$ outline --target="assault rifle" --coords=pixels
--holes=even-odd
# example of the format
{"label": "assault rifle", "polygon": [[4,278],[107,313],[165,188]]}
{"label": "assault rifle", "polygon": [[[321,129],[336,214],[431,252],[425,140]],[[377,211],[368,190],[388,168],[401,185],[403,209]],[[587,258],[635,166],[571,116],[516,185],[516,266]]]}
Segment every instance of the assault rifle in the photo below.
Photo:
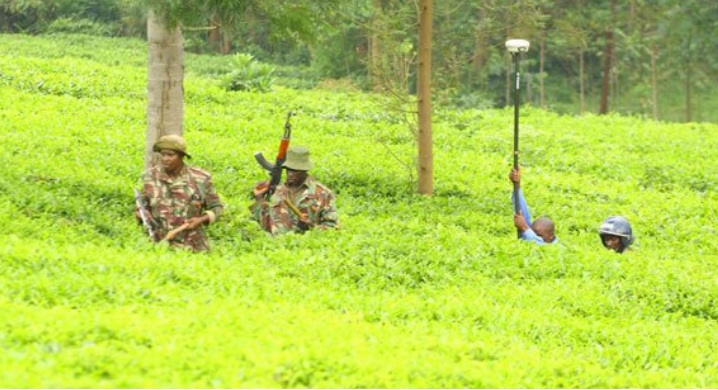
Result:
{"label": "assault rifle", "polygon": [[283,170],[283,163],[285,162],[287,149],[288,149],[291,137],[291,126],[290,119],[294,114],[291,110],[287,115],[287,119],[284,126],[284,133],[280,143],[278,152],[274,164],[270,163],[262,154],[261,152],[255,153],[254,157],[261,166],[271,174],[271,178],[268,185],[268,189],[264,196],[268,201],[281,181]]}
{"label": "assault rifle", "polygon": [[147,209],[146,201],[145,200],[137,189],[134,189],[134,195],[136,206],[138,210],[142,223],[147,231],[149,236],[153,241],[157,241],[156,233],[154,229],[154,225],[151,219],[151,215]]}

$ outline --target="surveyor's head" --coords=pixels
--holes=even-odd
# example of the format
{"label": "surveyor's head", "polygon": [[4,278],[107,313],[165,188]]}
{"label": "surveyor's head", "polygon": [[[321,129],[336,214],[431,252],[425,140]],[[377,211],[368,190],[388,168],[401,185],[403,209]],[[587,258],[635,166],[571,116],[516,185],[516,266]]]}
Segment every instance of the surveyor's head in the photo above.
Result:
{"label": "surveyor's head", "polygon": [[533,221],[531,225],[531,229],[547,243],[555,241],[555,226],[552,220],[546,217],[540,217]]}
{"label": "surveyor's head", "polygon": [[628,222],[626,218],[619,216],[612,216],[603,221],[599,229],[599,234],[602,244],[607,248],[613,250],[618,253],[621,253],[630,247],[634,240],[630,223]]}
{"label": "surveyor's head", "polygon": [[310,158],[310,154],[307,148],[303,146],[293,146],[288,149],[285,161],[283,166],[287,171],[287,175],[286,184],[289,186],[294,186],[302,184],[306,179],[308,175],[308,171],[314,166]]}
{"label": "surveyor's head", "polygon": [[153,146],[153,151],[160,153],[161,157],[160,161],[161,165],[166,172],[177,172],[183,165],[183,157],[192,158],[187,152],[186,142],[180,135],[164,135]]}

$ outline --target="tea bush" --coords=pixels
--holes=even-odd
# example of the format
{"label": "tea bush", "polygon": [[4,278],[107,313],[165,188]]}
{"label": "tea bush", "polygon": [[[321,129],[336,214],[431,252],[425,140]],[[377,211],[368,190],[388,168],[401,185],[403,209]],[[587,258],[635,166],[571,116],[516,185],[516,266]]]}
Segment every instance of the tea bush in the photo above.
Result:
{"label": "tea bush", "polygon": [[[718,265],[715,222],[717,174],[712,164],[718,148],[718,125],[704,123],[673,124],[617,115],[570,117],[528,107],[521,107],[521,158],[525,194],[535,216],[546,214],[556,221],[561,245],[540,247],[516,240],[511,215],[509,172],[511,165],[513,110],[451,110],[437,106],[433,114],[435,195],[416,195],[415,144],[403,118],[384,97],[350,91],[296,90],[278,80],[271,92],[226,91],[217,84],[226,59],[209,56],[188,57],[185,85],[185,134],[194,163],[211,171],[227,211],[209,230],[212,252],[192,255],[149,243],[133,216],[133,195],[144,162],[146,49],[140,41],[67,35],[44,37],[0,34],[0,208],[0,385],[6,388],[84,387],[113,388],[199,387],[434,388],[551,388],[678,387],[709,388],[718,386],[715,270]],[[267,176],[254,160],[253,153],[275,154],[286,113],[294,110],[292,144],[309,146],[316,167],[311,173],[336,192],[342,229],[271,238],[249,219],[249,191]],[[619,256],[602,248],[595,230],[606,216],[622,214],[632,222],[637,238],[636,250]]]}

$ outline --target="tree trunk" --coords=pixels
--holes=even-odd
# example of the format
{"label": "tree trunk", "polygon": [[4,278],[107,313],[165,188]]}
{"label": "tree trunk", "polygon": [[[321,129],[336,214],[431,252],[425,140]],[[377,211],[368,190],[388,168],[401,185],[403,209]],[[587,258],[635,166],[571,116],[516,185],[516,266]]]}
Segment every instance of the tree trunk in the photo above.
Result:
{"label": "tree trunk", "polygon": [[539,86],[540,92],[539,104],[541,108],[545,108],[545,101],[544,78],[544,68],[545,60],[544,62],[545,46],[545,32],[542,31],[540,38],[539,63],[540,61],[539,72]]}
{"label": "tree trunk", "polygon": [[372,89],[375,91],[382,91],[382,84],[380,74],[380,61],[381,57],[379,33],[380,25],[379,19],[383,12],[381,0],[373,0],[374,12],[374,16],[372,22],[369,40],[370,49],[369,56],[369,76],[371,81]]}
{"label": "tree trunk", "polygon": [[207,37],[209,46],[211,47],[213,51],[218,52],[220,51],[221,41],[221,37],[220,26],[217,14],[213,13],[210,17],[209,21],[209,25],[210,29],[209,29]]}
{"label": "tree trunk", "polygon": [[0,11],[0,32],[4,33],[8,33],[12,32],[11,27],[11,25],[9,21],[9,17],[8,13],[4,10]]}
{"label": "tree trunk", "polygon": [[612,48],[612,43],[608,43],[613,39],[609,36],[613,35],[608,31],[606,34],[607,43],[604,50],[604,60],[602,77],[601,92],[599,114],[606,114],[608,111],[608,103],[610,84],[610,72],[611,68]]}
{"label": "tree trunk", "polygon": [[[611,75],[611,71],[613,59],[613,25],[608,25],[606,32],[606,43],[604,51],[604,59],[602,79],[602,85],[600,105],[599,114],[608,114],[608,103]],[[612,20],[615,20],[615,16],[616,0],[611,0],[611,8]]]}
{"label": "tree trunk", "polygon": [[612,64],[611,73],[611,85],[609,89],[611,96],[610,100],[613,104],[614,107],[620,108],[621,104],[620,95],[621,97],[620,88],[619,77],[620,69],[617,67],[615,59],[616,57],[615,45],[614,47]]}
{"label": "tree trunk", "polygon": [[148,15],[147,27],[148,51],[147,108],[147,117],[145,159],[145,169],[155,164],[152,148],[154,144],[162,135],[173,134],[183,135],[183,36],[180,27],[169,29],[151,10]]}
{"label": "tree trunk", "polygon": [[221,53],[225,55],[227,55],[231,53],[232,47],[232,40],[230,35],[226,28],[222,33],[222,46]]}
{"label": "tree trunk", "polygon": [[685,104],[686,122],[691,122],[692,120],[692,74],[690,62],[686,61],[684,70],[685,74],[684,82],[685,92]]}
{"label": "tree trunk", "polygon": [[659,120],[658,101],[658,93],[657,70],[656,66],[657,48],[655,44],[651,47],[650,55],[651,76],[652,94],[652,102],[653,120]]}
{"label": "tree trunk", "polygon": [[433,195],[433,168],[431,114],[432,109],[431,92],[432,43],[432,31],[433,11],[432,0],[421,0],[420,5],[418,83],[418,110],[419,118],[418,141],[418,193],[426,195]]}
{"label": "tree trunk", "polygon": [[[487,81],[485,77],[484,78],[480,77],[482,69],[485,67],[488,61],[490,52],[487,48],[487,34],[483,28],[477,27],[475,31],[474,42],[474,46],[471,61],[472,66],[470,72],[468,72],[469,78],[467,81],[467,85],[472,85],[475,79],[474,76],[476,76],[476,85],[481,89],[487,85]],[[484,7],[479,7],[476,16],[477,20],[483,20],[485,17]]]}
{"label": "tree trunk", "polygon": [[579,48],[579,74],[580,96],[580,113],[583,114],[585,113],[585,56],[583,48]]}

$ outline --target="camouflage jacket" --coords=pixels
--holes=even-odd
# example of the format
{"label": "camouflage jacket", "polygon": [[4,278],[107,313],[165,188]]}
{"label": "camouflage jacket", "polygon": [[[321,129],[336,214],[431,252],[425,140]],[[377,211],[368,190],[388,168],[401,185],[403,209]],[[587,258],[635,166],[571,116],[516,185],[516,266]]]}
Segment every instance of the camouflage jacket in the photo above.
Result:
{"label": "camouflage jacket", "polygon": [[338,215],[335,204],[335,198],[330,189],[309,176],[302,185],[303,191],[294,199],[290,199],[290,191],[285,185],[279,185],[269,201],[263,199],[254,203],[250,208],[253,219],[257,221],[264,230],[274,235],[290,232],[304,232],[307,227],[299,222],[299,217],[292,211],[285,201],[289,198],[301,213],[306,214],[315,227],[320,229],[335,228],[339,226]]}
{"label": "camouflage jacket", "polygon": [[[224,206],[214,188],[209,173],[201,169],[189,166],[184,166],[177,177],[172,178],[159,167],[155,166],[146,171],[141,179],[142,195],[146,199],[152,222],[155,227],[155,241],[159,241],[166,236],[168,232],[183,225],[187,219],[207,214],[210,218],[210,223],[214,222],[221,216]],[[199,251],[209,250],[209,242],[202,225],[194,229],[182,231],[169,241],[170,245]]]}

